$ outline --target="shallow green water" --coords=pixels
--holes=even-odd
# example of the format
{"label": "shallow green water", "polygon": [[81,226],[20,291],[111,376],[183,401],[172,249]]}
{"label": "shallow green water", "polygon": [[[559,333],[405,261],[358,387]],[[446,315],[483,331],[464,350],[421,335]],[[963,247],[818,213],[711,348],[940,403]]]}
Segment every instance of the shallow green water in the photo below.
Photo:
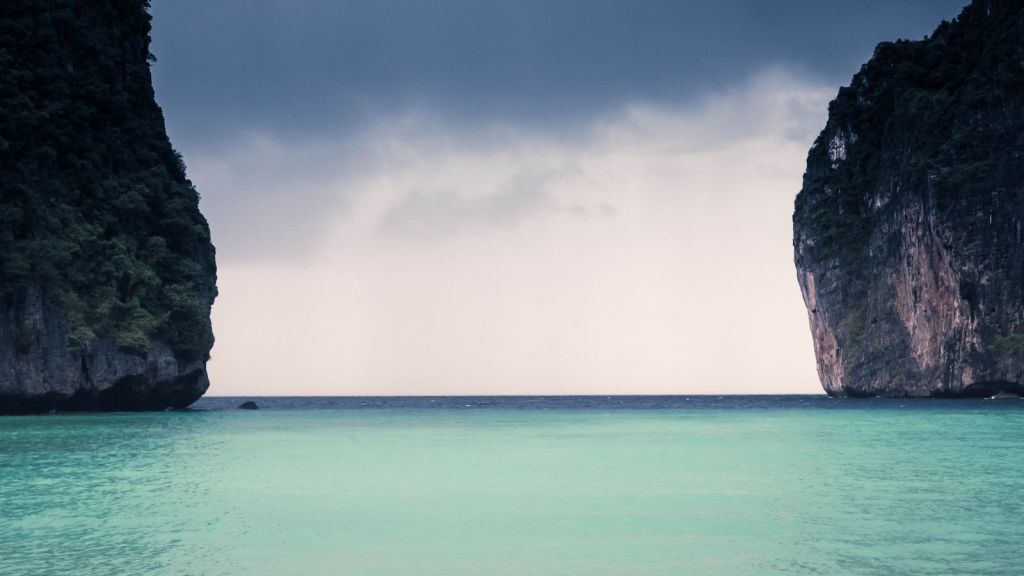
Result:
{"label": "shallow green water", "polygon": [[0,418],[0,574],[393,575],[785,575],[1021,574],[1024,515],[1024,409],[995,409],[980,401],[942,405],[860,404],[847,409],[757,407],[674,410],[270,410]]}

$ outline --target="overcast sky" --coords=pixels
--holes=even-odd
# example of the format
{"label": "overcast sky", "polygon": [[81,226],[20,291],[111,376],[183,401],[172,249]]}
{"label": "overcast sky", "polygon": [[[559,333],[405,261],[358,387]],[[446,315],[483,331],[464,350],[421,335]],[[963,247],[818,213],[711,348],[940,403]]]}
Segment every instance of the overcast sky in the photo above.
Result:
{"label": "overcast sky", "polygon": [[827,103],[883,40],[921,37],[957,14],[964,0],[812,0],[620,1],[502,1],[177,0],[153,2],[154,83],[172,141],[185,158],[217,244],[221,294],[215,306],[211,394],[446,394],[775,393],[819,391],[807,321],[792,266],[790,218],[808,147],[825,122]]}

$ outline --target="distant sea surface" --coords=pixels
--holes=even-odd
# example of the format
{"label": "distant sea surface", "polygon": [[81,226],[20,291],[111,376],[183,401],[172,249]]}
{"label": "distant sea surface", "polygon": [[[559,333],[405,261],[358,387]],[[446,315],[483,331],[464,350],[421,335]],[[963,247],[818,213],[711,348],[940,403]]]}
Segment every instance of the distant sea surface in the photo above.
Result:
{"label": "distant sea surface", "polygon": [[[1024,400],[849,400],[812,396],[593,397],[307,398],[206,398],[185,412],[0,417],[0,575],[382,575],[424,576],[871,575],[1021,575],[1024,571]],[[247,399],[258,402],[258,412],[233,409]]]}

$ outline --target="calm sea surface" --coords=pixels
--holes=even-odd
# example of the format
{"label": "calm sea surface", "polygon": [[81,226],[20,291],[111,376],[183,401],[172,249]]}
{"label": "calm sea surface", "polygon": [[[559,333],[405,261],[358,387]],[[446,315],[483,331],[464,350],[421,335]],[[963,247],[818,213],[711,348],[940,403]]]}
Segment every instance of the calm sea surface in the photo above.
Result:
{"label": "calm sea surface", "polygon": [[62,415],[0,418],[0,574],[7,575],[475,575],[885,575],[1021,575],[1024,567],[1024,400],[839,400],[820,397],[587,397],[581,398],[257,399],[262,411],[231,410],[241,399],[205,398],[191,411],[147,414]]}

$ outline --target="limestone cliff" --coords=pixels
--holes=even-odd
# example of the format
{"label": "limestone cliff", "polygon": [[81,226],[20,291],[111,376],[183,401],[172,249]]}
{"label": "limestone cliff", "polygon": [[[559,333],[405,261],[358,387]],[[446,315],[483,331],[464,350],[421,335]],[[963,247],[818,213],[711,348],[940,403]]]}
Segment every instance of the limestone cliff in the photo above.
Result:
{"label": "limestone cliff", "polygon": [[822,386],[831,395],[882,395],[905,396],[989,395],[1002,390],[1024,392],[1024,4],[1016,0],[976,0],[952,22],[943,22],[928,39],[879,44],[874,55],[830,105],[828,122],[809,152],[803,186],[794,206],[794,245],[798,279],[807,306]]}
{"label": "limestone cliff", "polygon": [[148,2],[141,0],[5,0],[0,5],[0,413],[63,410],[157,409],[187,406],[203,394],[209,385],[205,367],[213,341],[209,312],[216,293],[216,267],[207,224],[198,209],[199,195],[185,176],[183,162],[170,145],[151,85]]}

